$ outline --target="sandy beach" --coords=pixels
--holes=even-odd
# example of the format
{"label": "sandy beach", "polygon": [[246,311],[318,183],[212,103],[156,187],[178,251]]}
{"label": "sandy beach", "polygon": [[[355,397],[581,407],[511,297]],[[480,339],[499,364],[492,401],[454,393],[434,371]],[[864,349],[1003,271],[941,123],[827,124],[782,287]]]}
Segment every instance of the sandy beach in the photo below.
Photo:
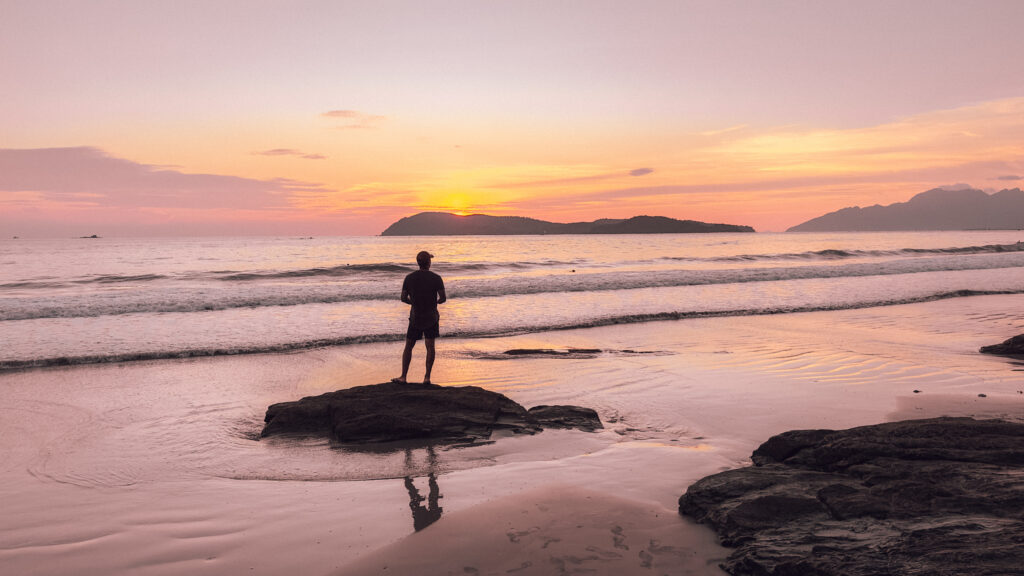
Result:
{"label": "sandy beach", "polygon": [[[528,574],[721,574],[716,565],[727,554],[710,531],[678,516],[675,502],[691,483],[709,474],[749,464],[749,453],[772,434],[799,428],[841,428],[909,418],[956,415],[1024,420],[1024,365],[1016,360],[978,354],[976,349],[1024,331],[1019,315],[1024,295],[974,297],[858,310],[655,322],[494,338],[441,340],[433,381],[450,386],[475,385],[503,393],[523,405],[573,404],[595,408],[607,427],[596,433],[550,430],[530,437],[503,437],[482,446],[380,451],[342,449],[321,441],[256,440],[267,405],[346,387],[382,382],[396,374],[400,344],[382,343],[316,349],[303,352],[26,370],[0,374],[0,400],[5,409],[0,425],[0,496],[6,512],[0,520],[0,572],[7,574]],[[498,357],[508,348],[598,348],[604,352],[589,358]],[[441,517],[427,528],[414,533],[413,507]],[[422,370],[422,351],[413,360],[413,380]]]}

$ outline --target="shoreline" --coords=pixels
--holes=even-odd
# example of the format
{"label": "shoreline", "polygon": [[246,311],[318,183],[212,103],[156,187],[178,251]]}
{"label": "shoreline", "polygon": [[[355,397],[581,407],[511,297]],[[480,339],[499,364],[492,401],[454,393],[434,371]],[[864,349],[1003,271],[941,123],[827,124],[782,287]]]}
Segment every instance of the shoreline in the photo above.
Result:
{"label": "shoreline", "polygon": [[[827,306],[805,306],[788,308],[696,311],[647,313],[599,318],[578,324],[565,324],[542,326],[530,326],[505,332],[455,331],[442,335],[445,339],[454,340],[507,338],[516,336],[658,322],[718,318],[770,316],[869,309],[925,303],[964,298],[1023,295],[1024,291],[1010,290],[972,290],[963,289],[894,301],[877,301]],[[302,342],[283,343],[234,349],[228,348],[212,348],[128,353],[108,355],[67,356],[19,360],[0,360],[0,375],[19,371],[60,367],[81,366],[229,356],[300,353],[316,349],[403,341],[405,334],[374,334],[313,340]]]}
{"label": "shoreline", "polygon": [[[714,565],[725,553],[702,527],[672,543],[660,532],[685,526],[675,511],[677,497],[699,478],[747,463],[752,450],[771,435],[793,428],[838,428],[937,414],[995,416],[1024,420],[1024,402],[1014,360],[977,354],[977,348],[1024,331],[1015,312],[1024,302],[1023,296],[985,296],[879,308],[752,317],[727,317],[645,323],[479,339],[439,340],[435,380],[446,385],[478,385],[504,394],[526,406],[561,403],[595,407],[607,427],[602,432],[547,431],[532,438],[508,438],[480,447],[437,449],[433,462],[425,450],[381,455],[340,450],[323,442],[253,442],[267,405],[340,388],[386,381],[397,368],[399,349],[395,344],[375,343],[290,353],[92,365],[0,373],[0,398],[8,408],[0,429],[2,448],[12,456],[0,469],[0,497],[12,505],[0,527],[0,567],[13,573],[58,574],[71,564],[82,574],[273,573],[354,573],[387,555],[421,553],[422,566],[442,561],[441,545],[464,533],[455,549],[467,551],[478,545],[496,551],[513,544],[505,531],[476,529],[483,518],[538,513],[537,520],[512,532],[541,528],[525,537],[531,568],[555,571],[541,538],[561,538],[557,555],[613,561],[612,552],[641,570],[640,536],[629,539],[629,554],[618,548],[600,513],[582,524],[588,536],[573,541],[573,527],[559,522],[588,514],[572,492],[602,499],[598,509],[635,527],[622,530],[688,551],[694,574],[722,574]],[[424,531],[414,532],[406,476],[425,498],[431,473],[439,486],[441,520]],[[568,348],[661,352],[638,355],[601,354],[588,358],[482,358],[510,348]],[[463,563],[487,574],[487,565],[466,553]],[[422,369],[422,348],[413,358],[412,381]],[[546,516],[535,505],[565,501]],[[673,522],[659,525],[664,510]],[[503,571],[523,566],[508,560]]]}

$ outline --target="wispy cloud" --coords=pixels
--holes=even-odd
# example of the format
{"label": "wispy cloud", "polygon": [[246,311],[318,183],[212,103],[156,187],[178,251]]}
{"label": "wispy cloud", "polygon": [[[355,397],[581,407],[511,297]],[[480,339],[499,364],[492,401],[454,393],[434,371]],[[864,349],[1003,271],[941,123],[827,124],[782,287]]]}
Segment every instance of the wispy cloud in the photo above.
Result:
{"label": "wispy cloud", "polygon": [[217,174],[192,174],[110,156],[98,148],[88,147],[69,148],[17,149],[0,149],[0,192],[31,192],[37,199],[58,203],[74,203],[80,206],[126,208],[248,209],[252,210],[289,208],[289,196],[301,191],[323,191],[319,184],[281,178],[264,180]]}
{"label": "wispy cloud", "polygon": [[930,112],[871,127],[842,130],[771,130],[752,135],[728,140],[707,152],[720,159],[731,161],[737,168],[750,167],[757,172],[779,171],[792,175],[799,173],[827,175],[872,173],[955,165],[1001,158],[1018,158],[1021,152],[1020,139],[1024,131],[1024,98],[1010,98],[960,108]]}
{"label": "wispy cloud", "polygon": [[741,131],[749,126],[745,124],[741,124],[717,130],[707,131],[699,133],[700,136],[710,137],[717,136],[734,132]]}
{"label": "wispy cloud", "polygon": [[317,160],[322,160],[328,158],[321,154],[306,153],[295,149],[287,148],[275,148],[275,149],[253,152],[254,155],[271,156],[291,156],[304,159]]}
{"label": "wispy cloud", "polygon": [[1024,177],[1017,175],[1003,175],[995,178],[993,180],[1006,181],[1017,181],[1024,180]]}
{"label": "wispy cloud", "polygon": [[335,121],[335,129],[369,129],[376,128],[388,118],[386,116],[369,114],[353,110],[345,109],[340,109],[336,110],[332,110],[322,113],[321,116]]}
{"label": "wispy cloud", "polygon": [[[638,168],[625,172],[617,171],[613,172],[603,171],[597,172],[602,168],[589,166],[570,166],[560,167],[547,167],[544,171],[562,172],[568,174],[580,173],[576,176],[570,175],[564,177],[536,179],[511,180],[503,182],[480,183],[480,187],[495,189],[540,188],[558,187],[634,177],[644,176],[654,172],[653,168]],[[531,169],[527,168],[522,171],[526,174],[531,174]]]}
{"label": "wispy cloud", "polygon": [[[814,175],[787,177],[777,177],[772,173],[766,173],[763,178],[754,180],[726,181],[704,184],[673,184],[649,186],[636,186],[585,191],[549,198],[553,203],[563,205],[575,205],[593,202],[609,202],[624,203],[636,198],[693,197],[700,196],[708,201],[721,202],[733,197],[748,203],[752,194],[764,199],[763,192],[791,193],[796,197],[804,197],[808,194],[822,198],[824,189],[844,185],[860,185],[866,189],[875,184],[897,184],[905,182],[923,182],[947,180],[964,172],[981,173],[1006,166],[1001,162],[982,162],[945,167],[931,167],[898,171],[858,174],[828,175]],[[961,187],[971,187],[967,184],[956,184]],[[523,201],[529,203],[533,198]]]}

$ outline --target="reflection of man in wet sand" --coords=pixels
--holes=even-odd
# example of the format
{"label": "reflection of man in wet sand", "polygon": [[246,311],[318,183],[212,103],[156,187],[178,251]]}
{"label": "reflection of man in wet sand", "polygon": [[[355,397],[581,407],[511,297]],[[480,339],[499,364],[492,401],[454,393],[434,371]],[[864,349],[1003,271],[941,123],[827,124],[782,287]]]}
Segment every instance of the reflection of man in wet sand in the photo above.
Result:
{"label": "reflection of man in wet sand", "polygon": [[432,472],[428,474],[429,495],[426,499],[429,506],[425,507],[421,504],[425,499],[419,493],[411,477],[405,477],[404,481],[410,498],[410,506],[412,513],[415,531],[419,531],[440,519],[443,510],[439,505],[440,494],[435,474]]}
{"label": "reflection of man in wet sand", "polygon": [[410,314],[405,346],[402,357],[402,375],[391,380],[395,382],[406,382],[413,349],[417,340],[424,338],[426,350],[426,364],[423,384],[429,384],[435,356],[435,340],[439,335],[439,314],[436,306],[446,301],[446,294],[442,278],[429,270],[433,256],[424,250],[415,256],[420,269],[407,275],[404,281],[401,294],[401,301],[412,306]]}
{"label": "reflection of man in wet sand", "polygon": [[[422,503],[425,499],[420,494],[411,476],[405,476],[404,481],[410,499],[409,505],[412,512],[415,531],[419,531],[440,519],[443,510],[439,505],[439,499],[443,497],[439,492],[439,488],[434,470],[437,465],[437,457],[433,446],[427,446],[427,459],[429,467],[428,478],[429,494],[426,499],[428,505],[424,507]],[[413,457],[412,450],[406,449],[405,456],[406,470],[413,470]]]}

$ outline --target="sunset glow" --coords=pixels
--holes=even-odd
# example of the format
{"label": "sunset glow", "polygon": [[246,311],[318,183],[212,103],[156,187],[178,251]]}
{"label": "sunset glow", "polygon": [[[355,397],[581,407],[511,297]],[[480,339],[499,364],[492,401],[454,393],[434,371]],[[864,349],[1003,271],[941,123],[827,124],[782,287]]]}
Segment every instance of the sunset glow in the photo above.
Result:
{"label": "sunset glow", "polygon": [[779,230],[844,206],[896,203],[930,188],[964,182],[989,191],[1016,187],[1024,174],[1024,65],[1016,55],[1024,3],[996,0],[950,6],[923,1],[893,3],[579,2],[548,4],[446,2],[428,7],[415,2],[260,4],[218,2],[215,7],[123,2],[59,5],[47,3],[5,2],[0,27],[0,74],[9,88],[0,115],[0,231],[7,235],[328,234],[376,234],[399,217],[426,210],[527,216],[562,222],[643,214],[750,225],[762,231]]}

